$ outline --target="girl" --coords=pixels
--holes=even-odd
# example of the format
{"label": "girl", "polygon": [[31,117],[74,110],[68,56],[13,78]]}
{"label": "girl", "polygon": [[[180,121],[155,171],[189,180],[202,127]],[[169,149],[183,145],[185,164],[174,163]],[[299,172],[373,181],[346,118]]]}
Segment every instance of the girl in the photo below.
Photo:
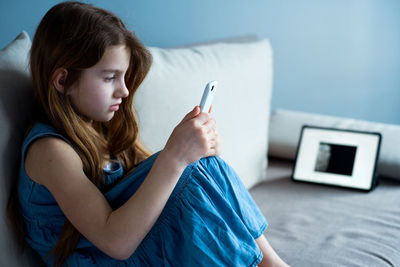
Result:
{"label": "girl", "polygon": [[134,115],[133,100],[135,92],[145,77],[151,65],[151,55],[115,15],[102,9],[78,2],[67,2],[56,5],[48,11],[37,28],[32,44],[30,63],[34,90],[39,104],[37,119],[24,141],[18,187],[18,199],[23,221],[23,234],[25,239],[41,256],[49,266],[202,266],[286,266],[272,249],[263,235],[267,225],[264,218],[232,169],[217,156],[221,153],[215,120],[206,113],[200,113],[198,105],[188,113],[173,131],[163,150],[151,156],[138,139],[138,125]]}

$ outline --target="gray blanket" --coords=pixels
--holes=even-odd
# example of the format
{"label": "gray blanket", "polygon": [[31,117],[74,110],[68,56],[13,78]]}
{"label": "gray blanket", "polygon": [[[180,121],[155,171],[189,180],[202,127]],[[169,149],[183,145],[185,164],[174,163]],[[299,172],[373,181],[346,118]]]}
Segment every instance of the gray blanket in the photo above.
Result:
{"label": "gray blanket", "polygon": [[294,182],[290,179],[292,164],[287,162],[269,161],[268,175],[271,180],[258,185],[250,190],[252,195],[269,222],[269,226],[265,234],[270,243],[281,257],[292,266],[302,266],[306,267],[319,266],[400,266],[400,182],[381,178],[376,189],[369,193],[362,192],[346,189]]}

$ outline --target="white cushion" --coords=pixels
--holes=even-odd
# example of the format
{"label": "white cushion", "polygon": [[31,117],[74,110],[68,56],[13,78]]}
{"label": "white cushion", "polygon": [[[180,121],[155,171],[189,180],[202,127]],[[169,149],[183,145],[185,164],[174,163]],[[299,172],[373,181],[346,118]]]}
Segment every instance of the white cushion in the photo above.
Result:
{"label": "white cushion", "polygon": [[154,152],[162,149],[173,129],[194,106],[199,104],[202,93],[207,82],[213,80],[218,80],[219,86],[214,97],[212,116],[216,119],[222,145],[222,156],[236,171],[248,189],[265,178],[265,174],[267,163],[267,144],[272,82],[272,50],[267,39],[255,42],[241,43],[217,43],[184,48],[166,49],[151,47],[150,51],[153,57],[153,64],[149,73],[137,93],[135,104],[140,125],[141,137],[146,146]]}
{"label": "white cushion", "polygon": [[17,179],[18,169],[20,161],[20,150],[26,127],[27,118],[31,112],[32,104],[32,93],[30,89],[29,70],[28,63],[31,44],[29,36],[23,31],[19,36],[6,47],[0,51],[0,123],[1,127],[0,136],[0,173],[0,212],[2,215],[0,221],[0,266],[38,266],[38,256],[29,248],[25,248],[23,255],[18,248],[11,227],[8,223],[5,209],[13,180]]}
{"label": "white cushion", "polygon": [[377,171],[379,175],[400,179],[400,126],[340,117],[329,116],[281,109],[273,110],[271,115],[269,135],[269,155],[271,156],[289,159],[295,159],[297,146],[299,139],[302,126],[306,124],[316,126],[343,129],[364,131],[381,133],[382,139]]}

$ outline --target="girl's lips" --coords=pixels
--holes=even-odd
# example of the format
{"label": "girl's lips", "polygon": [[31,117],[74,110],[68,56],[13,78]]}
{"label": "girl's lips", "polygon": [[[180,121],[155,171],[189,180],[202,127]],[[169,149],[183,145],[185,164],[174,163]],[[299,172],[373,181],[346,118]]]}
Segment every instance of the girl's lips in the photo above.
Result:
{"label": "girl's lips", "polygon": [[119,104],[115,104],[115,105],[110,106],[110,110],[115,111],[117,111],[119,108]]}

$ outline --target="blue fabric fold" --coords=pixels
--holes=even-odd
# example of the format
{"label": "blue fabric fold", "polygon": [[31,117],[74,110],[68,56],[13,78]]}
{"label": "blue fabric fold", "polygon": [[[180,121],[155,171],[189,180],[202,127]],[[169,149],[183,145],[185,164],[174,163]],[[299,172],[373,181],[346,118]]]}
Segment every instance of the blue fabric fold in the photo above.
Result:
{"label": "blue fabric fold", "polygon": [[[255,241],[266,230],[267,222],[256,205],[234,170],[224,161],[219,157],[208,157],[200,160],[190,165],[185,169],[155,224],[136,250],[129,259],[122,261],[114,259],[105,254],[84,237],[80,238],[77,248],[67,261],[66,266],[228,266],[255,266],[262,260],[262,254]],[[21,210],[25,220],[25,237],[29,244],[44,258],[57,242],[65,217],[50,192],[44,187],[32,181],[25,173],[22,161],[20,174],[19,195]],[[111,173],[112,177],[105,174],[112,186],[104,195],[113,209],[117,209],[125,203],[138,189],[147,176],[159,153],[156,153],[140,163],[134,171],[124,177],[122,169],[117,172]],[[23,155],[31,143],[38,138],[51,135],[62,138],[54,129],[48,126],[39,124],[34,127],[24,144]],[[53,261],[46,258],[46,265],[51,266]],[[48,212],[55,216],[43,216]]]}

